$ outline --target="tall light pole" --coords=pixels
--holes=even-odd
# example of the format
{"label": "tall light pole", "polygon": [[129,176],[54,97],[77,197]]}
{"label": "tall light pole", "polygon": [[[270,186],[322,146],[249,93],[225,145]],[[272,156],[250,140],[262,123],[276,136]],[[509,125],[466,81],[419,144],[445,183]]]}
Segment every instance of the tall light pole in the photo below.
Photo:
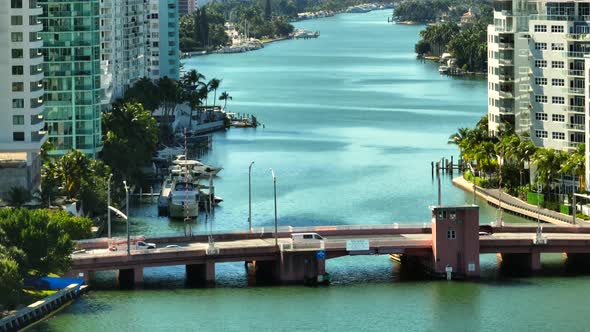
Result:
{"label": "tall light pole", "polygon": [[[113,175],[112,172],[109,176],[108,181],[108,193],[107,206],[111,206],[111,180]],[[108,218],[108,238],[111,238],[111,214],[110,209],[107,208]]]}
{"label": "tall light pole", "polygon": [[274,191],[274,207],[275,227],[275,246],[279,247],[278,246],[278,230],[277,211],[277,205],[276,186],[276,177],[273,169],[271,168],[270,170],[272,174],[273,179]]}
{"label": "tall light pole", "polygon": [[248,219],[249,227],[249,231],[252,232],[252,226],[251,207],[251,172],[254,161],[252,161],[249,166],[249,215]]}
{"label": "tall light pole", "polygon": [[[126,193],[126,212],[127,218],[129,215],[129,188],[127,185],[126,181],[123,181]],[[127,224],[127,254],[130,255],[130,233],[129,220],[130,219],[126,218]]]}

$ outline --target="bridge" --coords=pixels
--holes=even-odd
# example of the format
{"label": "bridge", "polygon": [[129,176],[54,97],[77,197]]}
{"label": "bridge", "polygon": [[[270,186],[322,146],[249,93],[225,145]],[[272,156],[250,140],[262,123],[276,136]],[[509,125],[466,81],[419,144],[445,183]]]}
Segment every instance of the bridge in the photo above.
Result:
{"label": "bridge", "polygon": [[[566,253],[572,258],[590,262],[590,228],[577,226],[544,225],[539,235],[537,225],[489,226],[479,227],[479,208],[475,206],[460,206],[455,207],[432,207],[432,222],[419,225],[333,226],[301,227],[282,227],[275,235],[274,230],[260,229],[254,232],[240,231],[214,234],[210,237],[206,235],[146,238],[147,242],[157,243],[159,249],[131,250],[130,255],[124,250],[108,251],[108,239],[81,241],[79,245],[85,252],[72,255],[72,269],[70,274],[87,278],[94,271],[116,270],[121,284],[141,283],[143,279],[143,269],[149,267],[186,265],[186,278],[190,283],[207,285],[215,282],[215,264],[227,262],[245,262],[258,278],[288,283],[322,282],[326,274],[325,260],[350,255],[395,255],[403,264],[418,263],[435,275],[444,276],[449,274],[455,277],[479,277],[479,254],[500,254],[505,262],[532,270],[541,269],[540,258],[541,253]],[[292,233],[318,233],[324,240],[305,242],[291,241]]]}

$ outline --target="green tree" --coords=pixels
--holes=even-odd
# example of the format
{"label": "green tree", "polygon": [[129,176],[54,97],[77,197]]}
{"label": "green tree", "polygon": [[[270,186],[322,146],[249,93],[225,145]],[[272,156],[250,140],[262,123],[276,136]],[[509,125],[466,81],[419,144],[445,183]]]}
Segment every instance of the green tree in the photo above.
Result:
{"label": "green tree", "polygon": [[583,190],[585,189],[585,171],[586,165],[585,144],[579,144],[574,152],[569,154],[566,160],[562,163],[560,172],[563,174],[568,174],[573,175],[578,177],[580,189]]}
{"label": "green tree", "polygon": [[226,109],[227,103],[228,100],[232,100],[233,99],[232,96],[230,96],[228,92],[224,91],[220,96],[219,99],[220,101],[224,101],[224,109]]}
{"label": "green tree", "polygon": [[215,106],[216,98],[216,94],[218,89],[220,85],[222,80],[214,78],[212,79],[211,79],[207,85],[208,85],[208,92],[214,92],[213,105],[214,108]]}
{"label": "green tree", "polygon": [[557,176],[559,175],[562,168],[562,164],[567,160],[567,155],[565,152],[552,149],[539,148],[533,157],[533,162],[537,168],[536,173],[537,179],[543,187],[544,192],[548,193],[554,183]]}
{"label": "green tree", "polygon": [[415,45],[415,51],[418,55],[423,56],[429,54],[431,51],[431,46],[429,42],[425,40],[421,39]]}
{"label": "green tree", "polygon": [[3,253],[0,248],[0,305],[7,305],[12,306],[19,303],[19,296],[22,286],[23,277],[19,273],[19,266],[17,262]]}
{"label": "green tree", "polygon": [[152,80],[146,77],[143,77],[137,81],[134,85],[125,92],[124,99],[123,103],[136,102],[142,104],[144,108],[150,112],[151,115],[159,106],[161,102],[159,98],[158,89]]}
{"label": "green tree", "polygon": [[463,156],[463,151],[464,145],[460,144],[463,143],[468,137],[471,129],[463,127],[465,128],[459,128],[456,133],[450,135],[448,140],[448,144],[453,144],[458,146],[460,151],[460,156]]}
{"label": "green tree", "polygon": [[9,205],[15,207],[20,207],[22,206],[31,199],[31,197],[30,192],[25,188],[16,186],[10,188],[7,194],[7,196],[6,200]]}
{"label": "green tree", "polygon": [[269,21],[271,20],[272,14],[271,0],[266,0],[265,2],[265,6],[264,10],[265,14],[264,15],[266,20]]}
{"label": "green tree", "polygon": [[[126,180],[136,184],[142,179],[141,167],[149,162],[157,148],[158,136],[158,128],[156,120],[139,103],[126,103],[121,105],[115,105],[111,112],[103,114],[103,127],[104,133],[103,144],[103,160],[115,173],[116,177],[119,181]],[[104,176],[108,178],[108,173]]]}

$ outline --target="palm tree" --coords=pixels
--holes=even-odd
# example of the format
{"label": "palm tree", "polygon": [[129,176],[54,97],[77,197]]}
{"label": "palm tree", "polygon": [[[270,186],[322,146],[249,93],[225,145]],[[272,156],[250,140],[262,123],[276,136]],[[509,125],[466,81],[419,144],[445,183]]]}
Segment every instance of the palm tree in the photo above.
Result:
{"label": "palm tree", "polygon": [[202,105],[202,100],[200,95],[198,91],[190,91],[186,93],[185,99],[188,103],[190,108],[190,112],[189,125],[188,124],[189,129],[192,128],[192,124],[193,114],[194,110],[201,105]]}
{"label": "palm tree", "polygon": [[30,200],[31,196],[29,191],[23,187],[11,187],[8,193],[7,197],[7,201],[9,204],[11,206],[19,208],[20,207]]}
{"label": "palm tree", "polygon": [[224,91],[220,96],[219,98],[220,102],[222,99],[224,102],[224,109],[226,108],[228,99],[231,100],[233,99],[232,96],[230,96],[228,92]]}
{"label": "palm tree", "polygon": [[514,152],[514,157],[518,164],[519,173],[520,177],[520,186],[524,185],[523,184],[523,176],[525,168],[525,161],[530,170],[531,158],[536,154],[537,148],[533,142],[528,138],[526,138],[521,140],[518,146]]}
{"label": "palm tree", "polygon": [[533,161],[537,167],[537,179],[543,185],[545,193],[549,191],[556,178],[560,173],[563,164],[567,158],[567,154],[562,151],[558,151],[551,149],[539,148],[533,157]]}
{"label": "palm tree", "polygon": [[576,151],[568,155],[568,157],[562,165],[561,170],[562,174],[570,174],[574,175],[578,177],[579,181],[580,190],[584,190],[585,186],[585,162],[586,164],[585,155],[585,144],[581,144],[577,147]]}
{"label": "palm tree", "polygon": [[460,152],[461,156],[463,151],[462,151],[460,147],[462,142],[466,139],[470,131],[470,129],[465,127],[463,128],[459,128],[456,133],[453,134],[449,136],[448,140],[448,144],[454,144],[458,146],[460,150]]}
{"label": "palm tree", "polygon": [[208,84],[208,92],[214,91],[213,106],[215,108],[216,95],[217,89],[218,89],[220,85],[222,80],[213,78],[213,79],[210,80]]}
{"label": "palm tree", "polygon": [[206,78],[203,74],[199,73],[196,69],[193,69],[188,72],[184,74],[181,80],[183,85],[190,90],[194,90],[200,85],[205,85],[204,81]]}

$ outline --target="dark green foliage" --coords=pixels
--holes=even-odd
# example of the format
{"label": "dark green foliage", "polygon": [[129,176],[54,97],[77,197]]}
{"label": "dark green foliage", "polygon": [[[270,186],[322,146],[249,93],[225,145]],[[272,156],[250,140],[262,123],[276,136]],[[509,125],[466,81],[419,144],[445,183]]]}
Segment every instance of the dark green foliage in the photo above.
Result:
{"label": "dark green foliage", "polygon": [[[105,133],[104,139],[103,156],[103,160],[110,168],[116,172],[116,177],[119,181],[126,180],[137,184],[141,178],[141,173],[140,168],[151,160],[153,154],[157,148],[158,136],[158,128],[156,120],[151,116],[149,111],[144,110],[143,106],[138,103],[127,103],[119,105],[115,105],[111,112],[103,114],[103,129]],[[88,188],[91,190],[86,194],[92,194],[92,188]]]}
{"label": "dark green foliage", "polygon": [[222,8],[217,4],[211,3],[187,15],[183,16],[180,20],[180,47],[183,52],[187,52],[200,49],[215,48],[227,44],[229,40],[224,28],[225,19],[220,9]]}
{"label": "dark green foliage", "polygon": [[417,54],[422,56],[425,55],[429,54],[431,50],[431,46],[429,42],[422,39],[418,41],[415,46],[415,51]]}
{"label": "dark green foliage", "polygon": [[30,200],[31,196],[29,192],[26,188],[20,187],[11,187],[9,191],[8,190],[7,198],[6,200],[9,205],[15,207],[20,207]]}

